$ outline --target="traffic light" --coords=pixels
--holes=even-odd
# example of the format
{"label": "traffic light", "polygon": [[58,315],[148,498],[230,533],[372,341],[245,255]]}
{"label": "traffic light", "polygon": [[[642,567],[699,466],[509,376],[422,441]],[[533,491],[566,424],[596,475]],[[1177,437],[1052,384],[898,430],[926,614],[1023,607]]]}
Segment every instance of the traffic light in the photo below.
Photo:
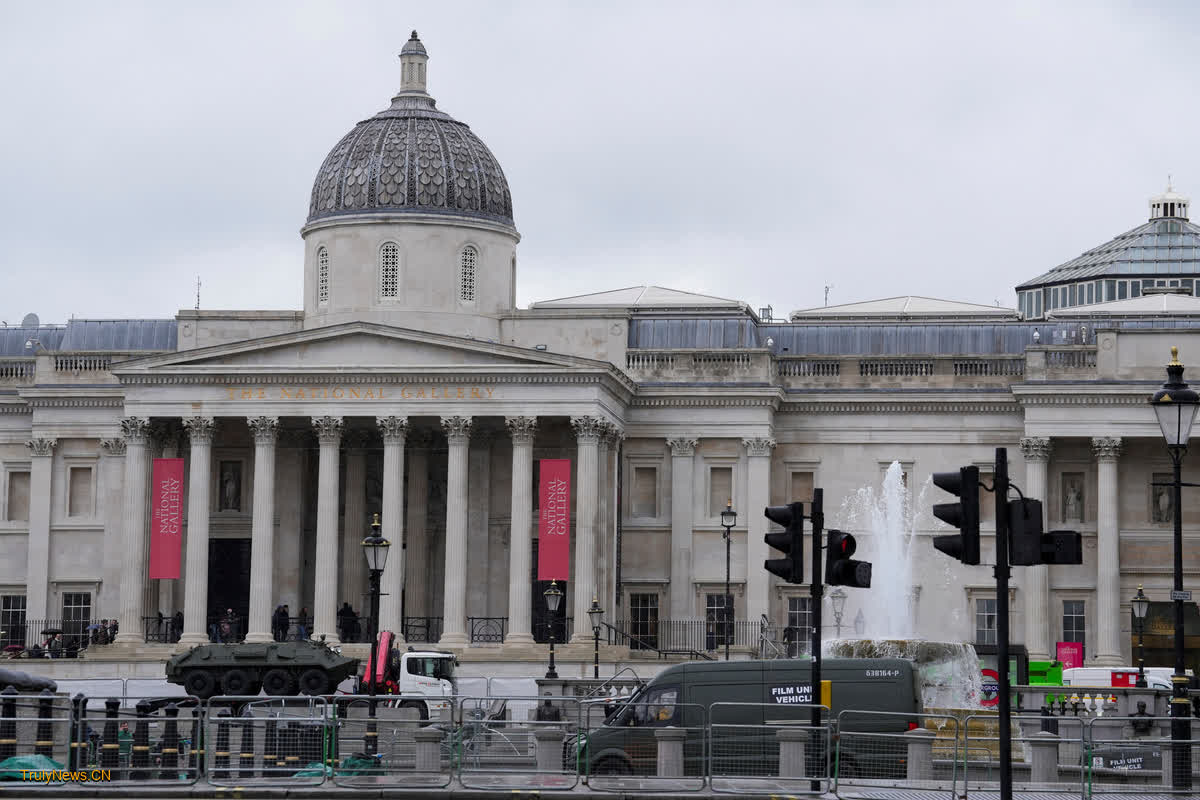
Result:
{"label": "traffic light", "polygon": [[1080,532],[1062,530],[1043,533],[1041,501],[1034,499],[1017,499],[1009,501],[1009,543],[1010,561],[1012,565],[1063,564],[1082,564],[1082,538]]}
{"label": "traffic light", "polygon": [[954,472],[933,473],[932,480],[936,486],[957,496],[960,502],[936,504],[932,509],[935,517],[961,530],[961,534],[934,536],[934,547],[966,564],[977,566],[980,562],[979,508],[979,485],[978,468],[974,466],[965,466]]}
{"label": "traffic light", "polygon": [[804,503],[794,502],[786,505],[766,507],[763,514],[770,520],[786,528],[784,532],[772,532],[764,535],[764,541],[769,547],[787,554],[784,558],[767,559],[763,564],[767,571],[778,576],[788,583],[797,584],[803,583],[803,535]]}
{"label": "traffic light", "polygon": [[850,559],[856,550],[856,541],[853,535],[836,529],[827,530],[827,550],[825,566],[825,585],[841,585],[860,588],[869,588],[871,584],[872,565],[868,562]]}

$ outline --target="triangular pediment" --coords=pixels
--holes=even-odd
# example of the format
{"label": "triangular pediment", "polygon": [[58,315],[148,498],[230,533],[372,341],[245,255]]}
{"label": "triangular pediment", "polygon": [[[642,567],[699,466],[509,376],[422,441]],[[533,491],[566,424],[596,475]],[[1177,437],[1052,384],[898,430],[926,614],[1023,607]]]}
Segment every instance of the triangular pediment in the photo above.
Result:
{"label": "triangular pediment", "polygon": [[320,371],[325,370],[354,371],[359,369],[397,371],[452,369],[525,369],[582,368],[606,370],[611,366],[604,362],[484,341],[368,323],[349,323],[341,325],[283,334],[193,350],[142,358],[113,366],[116,374],[141,372],[230,370],[237,371]]}

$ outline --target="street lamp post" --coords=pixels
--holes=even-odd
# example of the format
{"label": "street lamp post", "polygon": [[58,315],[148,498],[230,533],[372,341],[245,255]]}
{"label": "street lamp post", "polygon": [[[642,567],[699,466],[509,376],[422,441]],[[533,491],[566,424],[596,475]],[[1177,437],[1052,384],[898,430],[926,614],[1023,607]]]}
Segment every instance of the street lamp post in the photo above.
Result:
{"label": "street lamp post", "polygon": [[1144,671],[1144,621],[1150,602],[1143,591],[1143,587],[1139,584],[1136,595],[1130,600],[1138,635],[1138,676],[1135,684],[1135,688],[1147,688],[1147,684]]}
{"label": "street lamp post", "polygon": [[604,610],[599,606],[597,597],[594,596],[590,607],[587,612],[590,619],[594,637],[594,656],[593,675],[594,679],[599,679],[599,638],[601,627],[601,620]]}
{"label": "street lamp post", "polygon": [[564,594],[553,579],[550,586],[543,594],[549,614],[549,663],[545,678],[550,679],[558,679],[555,663],[554,646],[555,641],[554,630],[556,615]]}
{"label": "street lamp post", "polygon": [[724,631],[725,661],[730,659],[730,625],[732,613],[732,600],[730,594],[730,564],[731,530],[736,524],[737,514],[732,508],[732,500],[728,499],[726,508],[721,512],[721,523],[724,529],[723,537],[725,542],[725,594],[723,607],[724,615]]}
{"label": "street lamp post", "polygon": [[371,755],[377,752],[377,738],[375,697],[377,689],[376,678],[380,657],[377,644],[380,595],[380,577],[385,568],[390,542],[380,534],[380,515],[376,513],[372,522],[370,535],[363,539],[361,543],[369,570],[370,604],[370,616],[368,622],[368,637],[371,655],[367,662],[368,668],[368,712],[369,718],[368,729],[364,736],[364,750]]}
{"label": "street lamp post", "polygon": [[835,620],[836,636],[840,639],[840,629],[847,597],[846,592],[839,586],[831,592],[831,604]]}
{"label": "street lamp post", "polygon": [[1184,365],[1178,361],[1178,347],[1171,347],[1172,360],[1167,366],[1168,381],[1150,399],[1173,464],[1172,505],[1174,528],[1173,591],[1171,597],[1175,604],[1175,667],[1172,682],[1171,716],[1172,762],[1172,785],[1175,790],[1191,788],[1191,763],[1188,682],[1185,672],[1184,621],[1184,594],[1183,587],[1181,490],[1183,485],[1181,467],[1200,397],[1183,382]]}

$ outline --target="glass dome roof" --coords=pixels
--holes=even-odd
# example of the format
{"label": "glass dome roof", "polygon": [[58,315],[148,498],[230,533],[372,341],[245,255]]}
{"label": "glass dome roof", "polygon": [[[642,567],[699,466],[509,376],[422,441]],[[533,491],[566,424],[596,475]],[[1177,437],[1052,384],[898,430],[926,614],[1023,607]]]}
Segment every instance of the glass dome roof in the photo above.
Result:
{"label": "glass dome roof", "polygon": [[1200,275],[1200,227],[1182,219],[1156,219],[1139,226],[1048,271],[1019,285],[1017,289],[1022,289],[1104,276],[1183,275]]}

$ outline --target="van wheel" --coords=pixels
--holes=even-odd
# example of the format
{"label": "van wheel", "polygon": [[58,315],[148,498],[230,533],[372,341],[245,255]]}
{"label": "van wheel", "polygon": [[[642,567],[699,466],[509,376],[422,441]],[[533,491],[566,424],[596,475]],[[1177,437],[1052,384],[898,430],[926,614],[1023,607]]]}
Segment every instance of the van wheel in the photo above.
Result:
{"label": "van wheel", "polygon": [[426,703],[413,700],[407,700],[400,703],[400,709],[413,709],[417,710],[419,718],[421,722],[427,724],[429,719],[429,712]]}
{"label": "van wheel", "polygon": [[632,774],[629,766],[624,760],[613,757],[609,757],[598,762],[592,770],[591,774],[602,776],[626,776]]}

